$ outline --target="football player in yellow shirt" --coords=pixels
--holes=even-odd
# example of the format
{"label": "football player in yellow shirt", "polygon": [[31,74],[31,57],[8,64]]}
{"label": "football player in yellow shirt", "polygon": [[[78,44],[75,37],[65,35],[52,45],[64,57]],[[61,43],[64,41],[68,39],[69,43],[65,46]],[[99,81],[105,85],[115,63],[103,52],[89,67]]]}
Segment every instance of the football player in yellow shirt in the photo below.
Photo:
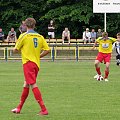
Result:
{"label": "football player in yellow shirt", "polygon": [[109,69],[110,62],[111,58],[112,48],[112,44],[117,40],[115,38],[109,37],[108,38],[108,33],[107,32],[103,32],[102,35],[102,37],[100,37],[96,40],[94,45],[93,46],[93,50],[98,42],[99,45],[98,50],[99,51],[95,61],[95,66],[97,74],[98,75],[96,75],[93,77],[98,79],[96,80],[103,80],[103,78],[101,74],[99,63],[104,61],[105,65],[106,65],[105,72],[104,80],[107,81],[108,81]]}
{"label": "football player in yellow shirt", "polygon": [[[38,113],[41,115],[48,115],[48,112],[46,108],[42,99],[41,93],[38,87],[37,88],[36,80],[37,76],[40,66],[40,59],[49,53],[50,49],[47,44],[43,36],[34,31],[35,26],[36,22],[34,18],[27,18],[25,21],[26,26],[28,31],[22,34],[21,34],[16,44],[14,50],[13,48],[13,52],[16,52],[21,51],[22,57],[23,68],[24,72],[24,76],[25,78],[23,91],[21,95],[20,102],[19,104],[15,109],[11,110],[13,113],[20,113],[24,103],[28,96],[30,87],[32,88],[32,92],[33,92],[35,98],[39,104],[41,108],[41,111]],[[41,52],[42,49],[42,54]]]}

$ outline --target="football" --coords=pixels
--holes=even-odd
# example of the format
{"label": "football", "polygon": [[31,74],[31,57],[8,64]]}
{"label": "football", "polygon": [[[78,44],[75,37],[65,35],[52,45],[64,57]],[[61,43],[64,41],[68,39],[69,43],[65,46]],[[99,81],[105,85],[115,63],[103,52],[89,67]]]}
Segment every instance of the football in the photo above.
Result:
{"label": "football", "polygon": [[102,76],[98,76],[97,79],[98,81],[102,81],[103,79],[103,77]]}

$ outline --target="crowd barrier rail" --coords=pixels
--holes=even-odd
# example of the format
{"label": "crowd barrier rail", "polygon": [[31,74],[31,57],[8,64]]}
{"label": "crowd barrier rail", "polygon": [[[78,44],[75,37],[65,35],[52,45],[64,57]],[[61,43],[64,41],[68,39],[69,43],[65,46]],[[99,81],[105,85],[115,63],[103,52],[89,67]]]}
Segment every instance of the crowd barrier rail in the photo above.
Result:
{"label": "crowd barrier rail", "polygon": [[[58,60],[71,59],[78,61],[81,57],[81,51],[86,51],[85,55],[86,54],[91,57],[89,59],[93,58],[90,56],[92,55],[89,55],[90,50],[92,54],[93,50],[91,50],[91,49],[93,45],[94,44],[70,44],[66,43],[68,44],[49,44],[49,46],[51,49],[51,50],[50,54],[43,58],[41,59],[46,59],[54,61],[60,59]],[[13,47],[16,45],[14,44],[4,44],[0,45],[0,59],[3,60],[17,60],[21,59],[21,57],[20,53],[13,53]],[[96,46],[95,50],[97,50],[97,47],[99,46]],[[61,54],[63,55],[58,55]]]}

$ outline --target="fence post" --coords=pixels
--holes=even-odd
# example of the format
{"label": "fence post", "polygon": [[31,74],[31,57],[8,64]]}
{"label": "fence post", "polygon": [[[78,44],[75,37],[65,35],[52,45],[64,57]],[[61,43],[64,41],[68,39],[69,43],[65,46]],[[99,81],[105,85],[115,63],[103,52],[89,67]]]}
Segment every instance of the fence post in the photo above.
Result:
{"label": "fence post", "polygon": [[76,61],[78,61],[78,45],[76,45]]}
{"label": "fence post", "polygon": [[52,53],[52,60],[54,63],[54,59],[55,53],[54,46],[53,44]]}
{"label": "fence post", "polygon": [[8,58],[8,51],[6,46],[5,51],[5,58],[6,62],[8,60],[7,56]]}

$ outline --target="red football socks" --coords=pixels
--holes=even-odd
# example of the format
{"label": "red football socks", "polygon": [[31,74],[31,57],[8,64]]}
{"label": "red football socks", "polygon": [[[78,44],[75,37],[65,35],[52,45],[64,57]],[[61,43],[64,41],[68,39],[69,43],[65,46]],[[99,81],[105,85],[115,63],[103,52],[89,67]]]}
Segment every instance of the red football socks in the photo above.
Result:
{"label": "red football socks", "polygon": [[100,68],[101,67],[97,67],[96,70],[96,72],[99,74],[97,75],[101,75]]}
{"label": "red football socks", "polygon": [[46,110],[46,108],[42,99],[42,97],[39,89],[37,88],[39,87],[36,87],[32,89],[32,90],[34,94],[35,99],[37,100],[43,112],[44,111]]}
{"label": "red football socks", "polygon": [[22,107],[24,103],[28,96],[29,92],[29,88],[25,87],[24,86],[22,93],[19,105],[18,104],[17,108],[22,109]]}
{"label": "red football socks", "polygon": [[105,70],[105,79],[108,78],[109,72],[110,71]]}

